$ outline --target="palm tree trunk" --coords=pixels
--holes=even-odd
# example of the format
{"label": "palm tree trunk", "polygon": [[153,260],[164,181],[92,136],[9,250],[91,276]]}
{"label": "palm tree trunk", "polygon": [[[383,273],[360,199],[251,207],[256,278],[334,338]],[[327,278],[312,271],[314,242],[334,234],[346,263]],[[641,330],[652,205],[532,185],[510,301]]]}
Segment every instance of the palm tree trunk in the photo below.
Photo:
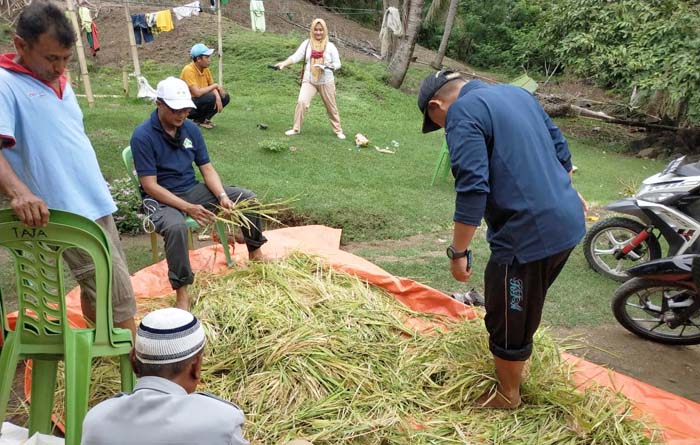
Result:
{"label": "palm tree trunk", "polygon": [[446,18],[444,30],[440,45],[435,59],[432,64],[432,67],[436,69],[441,69],[443,60],[446,52],[450,35],[454,24],[459,0],[450,0],[450,3],[447,16]]}
{"label": "palm tree trunk", "polygon": [[395,52],[388,66],[388,69],[390,77],[388,82],[391,87],[398,88],[402,85],[412,57],[419,31],[424,0],[410,0],[408,5],[409,9],[405,36],[400,41],[399,46]]}

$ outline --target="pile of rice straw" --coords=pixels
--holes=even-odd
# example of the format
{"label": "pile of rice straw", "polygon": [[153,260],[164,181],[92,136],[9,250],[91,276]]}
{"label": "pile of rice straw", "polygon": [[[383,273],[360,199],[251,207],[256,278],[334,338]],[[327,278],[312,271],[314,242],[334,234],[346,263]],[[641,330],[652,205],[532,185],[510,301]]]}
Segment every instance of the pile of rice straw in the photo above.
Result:
{"label": "pile of rice straw", "polygon": [[[550,338],[539,333],[523,389],[524,406],[511,412],[473,408],[472,401],[495,384],[487,334],[480,319],[458,322],[437,316],[413,312],[382,290],[370,286],[356,278],[330,269],[316,258],[297,253],[283,262],[251,265],[224,276],[200,275],[191,292],[196,296],[192,311],[204,322],[208,341],[200,390],[210,392],[239,405],[247,415],[245,435],[254,444],[280,444],[292,438],[305,438],[316,444],[541,444],[629,444],[650,443],[648,426],[631,417],[631,402],[605,388],[598,387],[581,391],[571,383],[569,366],[561,361],[558,348]],[[116,362],[103,360],[93,370],[92,405],[120,391]],[[416,319],[442,327],[426,333],[407,328],[406,319]],[[167,305],[169,301],[148,301],[148,310]]]}

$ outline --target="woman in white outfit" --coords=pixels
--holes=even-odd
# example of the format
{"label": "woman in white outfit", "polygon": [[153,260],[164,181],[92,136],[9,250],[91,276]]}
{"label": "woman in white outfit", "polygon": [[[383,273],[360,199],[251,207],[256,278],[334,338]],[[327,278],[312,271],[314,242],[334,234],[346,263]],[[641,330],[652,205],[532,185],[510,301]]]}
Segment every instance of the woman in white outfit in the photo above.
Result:
{"label": "woman in white outfit", "polygon": [[309,39],[305,40],[294,53],[284,61],[274,65],[280,69],[303,60],[305,61],[305,65],[302,78],[302,82],[296,107],[293,127],[284,133],[289,136],[295,135],[300,132],[304,116],[310,105],[313,96],[318,92],[324,104],[334,132],[339,139],[345,139],[336,103],[335,94],[334,70],[339,69],[341,65],[338,51],[335,45],[328,41],[328,33],[326,24],[324,20],[317,18],[312,22]]}

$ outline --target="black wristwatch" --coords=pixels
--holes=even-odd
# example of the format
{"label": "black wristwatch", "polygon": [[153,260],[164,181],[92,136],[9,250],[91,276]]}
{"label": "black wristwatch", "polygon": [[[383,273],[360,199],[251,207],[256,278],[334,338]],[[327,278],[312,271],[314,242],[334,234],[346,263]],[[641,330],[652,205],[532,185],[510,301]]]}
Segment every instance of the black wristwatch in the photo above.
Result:
{"label": "black wristwatch", "polygon": [[447,256],[452,260],[453,260],[465,257],[467,257],[470,252],[469,248],[464,251],[456,251],[452,245],[451,245],[447,248],[446,252]]}

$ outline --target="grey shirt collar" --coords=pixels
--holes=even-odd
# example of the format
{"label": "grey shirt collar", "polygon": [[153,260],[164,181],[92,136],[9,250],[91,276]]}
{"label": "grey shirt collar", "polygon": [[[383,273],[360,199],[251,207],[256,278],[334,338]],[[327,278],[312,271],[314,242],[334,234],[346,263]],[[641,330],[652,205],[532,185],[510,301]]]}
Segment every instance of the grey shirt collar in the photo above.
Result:
{"label": "grey shirt collar", "polygon": [[187,395],[186,391],[182,386],[170,380],[161,377],[153,376],[146,376],[139,379],[134,389],[134,393],[139,390],[148,389],[168,394],[181,395]]}

